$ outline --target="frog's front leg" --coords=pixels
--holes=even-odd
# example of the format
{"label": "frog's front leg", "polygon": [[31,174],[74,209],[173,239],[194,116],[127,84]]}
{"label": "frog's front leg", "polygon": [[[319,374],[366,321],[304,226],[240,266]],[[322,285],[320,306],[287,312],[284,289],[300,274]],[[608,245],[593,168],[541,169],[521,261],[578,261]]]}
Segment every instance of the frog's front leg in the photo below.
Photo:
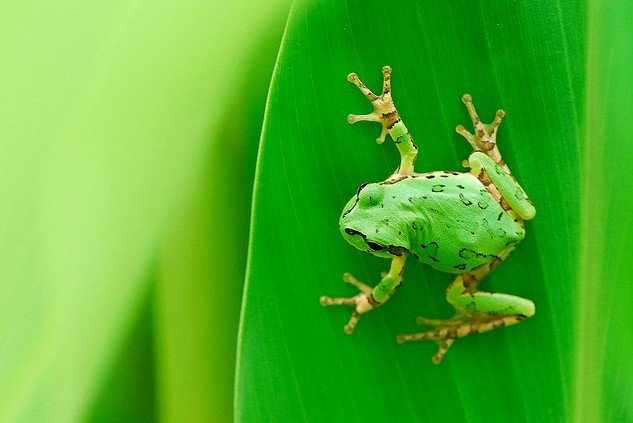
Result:
{"label": "frog's front leg", "polygon": [[[458,275],[454,281],[448,286],[446,293],[446,299],[456,309],[456,314],[452,319],[442,320],[433,320],[421,317],[416,321],[420,324],[434,326],[434,329],[420,333],[398,335],[397,339],[399,343],[421,340],[436,340],[440,348],[431,360],[438,365],[456,338],[464,337],[470,334],[486,332],[495,329],[515,324],[535,314],[535,307],[532,301],[508,294],[483,292],[476,289],[478,283],[499,263],[496,261],[488,265],[487,269]],[[506,255],[515,247],[509,247]]]}
{"label": "frog's front leg", "polygon": [[343,277],[344,281],[357,287],[361,291],[357,296],[346,298],[331,298],[323,295],[320,299],[320,304],[324,306],[337,305],[347,305],[355,308],[352,315],[344,330],[348,334],[353,333],[355,327],[361,315],[385,303],[392,295],[402,282],[404,266],[407,256],[404,254],[393,259],[388,273],[383,273],[381,281],[373,288],[359,281],[347,272]]}
{"label": "frog's front leg", "polygon": [[364,115],[356,115],[350,114],[347,121],[352,124],[361,121],[372,121],[381,123],[383,127],[381,134],[377,141],[379,144],[383,143],[387,134],[390,134],[396,145],[401,155],[401,162],[400,166],[393,175],[410,175],[414,173],[414,166],[417,156],[418,148],[405,125],[402,121],[393,101],[391,93],[391,68],[387,66],[382,67],[383,77],[383,91],[381,95],[377,96],[366,87],[355,73],[348,74],[348,80],[358,87],[363,94],[367,97],[374,107],[374,112]]}

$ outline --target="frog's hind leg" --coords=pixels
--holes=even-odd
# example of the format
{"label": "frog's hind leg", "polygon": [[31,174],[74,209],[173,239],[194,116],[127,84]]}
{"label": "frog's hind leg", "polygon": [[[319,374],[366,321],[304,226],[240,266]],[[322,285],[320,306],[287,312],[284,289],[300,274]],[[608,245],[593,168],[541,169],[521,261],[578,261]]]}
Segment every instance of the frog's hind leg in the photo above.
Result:
{"label": "frog's hind leg", "polygon": [[397,339],[399,343],[421,340],[433,340],[437,342],[439,347],[438,351],[432,358],[433,363],[439,364],[455,339],[476,333],[480,333],[515,324],[534,315],[535,307],[532,301],[512,295],[479,291],[476,288],[479,283],[501,260],[496,260],[481,270],[458,275],[454,281],[448,286],[446,293],[446,299],[456,309],[456,314],[453,318],[445,320],[435,320],[419,317],[417,323],[432,326],[434,329],[419,333],[398,335]]}
{"label": "frog's hind leg", "polygon": [[523,219],[528,220],[533,218],[536,212],[528,196],[512,174],[508,166],[502,158],[497,146],[496,137],[499,126],[506,113],[502,110],[497,110],[494,121],[490,124],[482,123],[472,102],[472,98],[468,93],[461,98],[467,108],[473,123],[475,134],[472,134],[461,125],[456,127],[456,132],[465,137],[475,151],[469,158],[465,166],[471,168],[471,173],[478,178],[485,187],[501,206],[516,220]]}

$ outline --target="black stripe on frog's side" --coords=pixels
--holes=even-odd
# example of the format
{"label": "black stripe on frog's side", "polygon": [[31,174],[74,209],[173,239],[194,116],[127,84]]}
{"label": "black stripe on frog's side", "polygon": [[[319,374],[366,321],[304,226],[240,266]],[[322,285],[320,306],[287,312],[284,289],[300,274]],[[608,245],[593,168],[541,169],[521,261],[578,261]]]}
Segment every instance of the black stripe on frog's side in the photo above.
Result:
{"label": "black stripe on frog's side", "polygon": [[[429,174],[428,172],[423,174],[405,175],[400,175],[393,177],[391,177],[384,181],[379,183],[379,185],[392,185],[407,179],[432,179],[437,177],[438,175],[434,173]],[[460,172],[448,172],[444,171],[439,177],[447,177],[450,175],[460,175]],[[466,189],[461,185],[456,185],[461,189]]]}
{"label": "black stripe on frog's side", "polygon": [[355,230],[351,228],[345,228],[345,232],[349,235],[356,235],[360,236],[363,240],[372,250],[377,251],[382,251],[387,250],[387,252],[395,256],[400,257],[408,251],[405,247],[397,246],[392,245],[386,246],[376,243],[372,241],[368,241],[366,235],[359,231]]}
{"label": "black stripe on frog's side", "polygon": [[360,195],[361,192],[363,188],[367,186],[370,183],[364,183],[360,185],[357,191],[356,196],[355,202],[351,208],[344,213],[342,217],[344,217],[346,216],[355,208],[359,201]]}
{"label": "black stripe on frog's side", "polygon": [[[392,179],[390,178],[384,181],[379,183],[379,185],[392,185],[402,181],[410,178],[410,176],[408,175],[400,175]],[[398,168],[397,173],[399,170]]]}

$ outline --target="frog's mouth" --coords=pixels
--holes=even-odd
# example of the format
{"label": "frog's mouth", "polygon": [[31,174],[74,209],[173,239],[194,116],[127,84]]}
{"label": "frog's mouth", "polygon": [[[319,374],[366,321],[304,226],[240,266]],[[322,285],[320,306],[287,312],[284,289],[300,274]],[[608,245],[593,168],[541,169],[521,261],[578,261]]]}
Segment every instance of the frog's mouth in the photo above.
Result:
{"label": "frog's mouth", "polygon": [[364,244],[363,247],[366,245],[374,251],[381,251],[385,249],[385,246],[378,243],[372,241],[368,241],[366,235],[361,232],[351,228],[345,228],[344,230],[346,234],[350,235],[351,236],[357,235],[361,237]]}

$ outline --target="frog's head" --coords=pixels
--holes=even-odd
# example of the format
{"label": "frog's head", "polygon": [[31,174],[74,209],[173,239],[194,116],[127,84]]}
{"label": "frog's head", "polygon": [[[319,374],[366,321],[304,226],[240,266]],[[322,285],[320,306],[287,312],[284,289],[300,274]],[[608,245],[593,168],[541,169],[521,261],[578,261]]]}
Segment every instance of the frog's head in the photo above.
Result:
{"label": "frog's head", "polygon": [[386,196],[386,186],[378,183],[367,183],[360,186],[355,196],[351,198],[343,210],[340,220],[340,229],[343,236],[348,242],[360,250],[380,257],[391,258],[395,256],[401,256],[410,248],[406,237],[398,228],[396,217],[398,203],[390,196]]}

